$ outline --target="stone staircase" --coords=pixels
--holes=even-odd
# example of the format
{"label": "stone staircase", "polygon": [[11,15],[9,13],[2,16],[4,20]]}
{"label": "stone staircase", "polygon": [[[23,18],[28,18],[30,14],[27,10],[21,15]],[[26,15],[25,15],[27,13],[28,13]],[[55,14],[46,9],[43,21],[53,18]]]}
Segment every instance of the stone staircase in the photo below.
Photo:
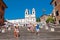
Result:
{"label": "stone staircase", "polygon": [[[40,31],[38,35],[36,35],[36,33],[29,32],[26,27],[20,27],[20,38],[19,36],[18,40],[58,40],[60,39],[60,33],[58,32],[48,32],[50,31],[43,29],[45,28],[40,29]],[[0,34],[0,40],[16,40],[18,39],[15,39],[13,33],[13,28],[12,30],[3,34]]]}
{"label": "stone staircase", "polygon": [[55,31],[60,32],[60,28],[55,28]]}
{"label": "stone staircase", "polygon": [[44,27],[41,29],[46,30],[49,32],[60,32],[60,26],[58,25],[55,26],[54,24],[53,26],[49,26],[49,28],[47,25],[48,29],[45,28],[47,27]]}

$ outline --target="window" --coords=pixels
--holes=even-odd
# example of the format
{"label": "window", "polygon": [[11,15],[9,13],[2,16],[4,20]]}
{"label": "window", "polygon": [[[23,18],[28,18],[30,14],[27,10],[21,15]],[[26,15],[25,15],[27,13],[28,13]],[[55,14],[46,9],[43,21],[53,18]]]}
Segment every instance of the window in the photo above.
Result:
{"label": "window", "polygon": [[2,10],[4,10],[4,7],[2,5]]}
{"label": "window", "polygon": [[27,12],[26,13],[27,15]]}
{"label": "window", "polygon": [[2,13],[0,11],[0,19],[2,19],[2,14],[1,16]]}
{"label": "window", "polygon": [[34,12],[33,13],[34,15]]}
{"label": "window", "polygon": [[57,3],[55,1],[55,6],[57,6]]}
{"label": "window", "polygon": [[2,20],[2,15],[1,18]]}
{"label": "window", "polygon": [[0,19],[2,19],[2,16],[0,16]]}
{"label": "window", "polygon": [[59,16],[59,14],[57,10],[56,12],[56,16]]}
{"label": "window", "polygon": [[59,19],[59,23],[60,25],[60,21]]}

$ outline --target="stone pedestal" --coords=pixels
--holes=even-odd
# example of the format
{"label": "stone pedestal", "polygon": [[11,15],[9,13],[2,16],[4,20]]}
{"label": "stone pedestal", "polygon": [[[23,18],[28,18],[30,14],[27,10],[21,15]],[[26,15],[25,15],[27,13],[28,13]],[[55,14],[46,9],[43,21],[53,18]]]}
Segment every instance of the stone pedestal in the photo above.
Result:
{"label": "stone pedestal", "polygon": [[5,33],[6,32],[5,29],[2,29],[2,33]]}
{"label": "stone pedestal", "polygon": [[54,32],[55,31],[54,28],[51,28],[51,31]]}
{"label": "stone pedestal", "polygon": [[48,26],[45,26],[45,29],[48,30]]}

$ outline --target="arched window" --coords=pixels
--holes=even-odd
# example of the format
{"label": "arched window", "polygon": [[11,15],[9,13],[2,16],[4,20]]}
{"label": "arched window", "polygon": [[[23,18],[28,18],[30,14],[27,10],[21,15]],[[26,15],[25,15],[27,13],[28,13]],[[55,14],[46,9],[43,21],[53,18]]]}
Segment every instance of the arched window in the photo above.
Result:
{"label": "arched window", "polygon": [[34,12],[33,13],[34,15]]}
{"label": "arched window", "polygon": [[27,15],[27,12],[26,13]]}
{"label": "arched window", "polygon": [[60,21],[59,19],[59,23],[60,25]]}
{"label": "arched window", "polygon": [[56,16],[59,16],[59,14],[57,10],[56,12]]}
{"label": "arched window", "polygon": [[4,12],[4,7],[2,5],[2,9]]}
{"label": "arched window", "polygon": [[57,6],[57,2],[55,0],[55,6]]}
{"label": "arched window", "polygon": [[0,16],[0,19],[2,19],[2,16]]}

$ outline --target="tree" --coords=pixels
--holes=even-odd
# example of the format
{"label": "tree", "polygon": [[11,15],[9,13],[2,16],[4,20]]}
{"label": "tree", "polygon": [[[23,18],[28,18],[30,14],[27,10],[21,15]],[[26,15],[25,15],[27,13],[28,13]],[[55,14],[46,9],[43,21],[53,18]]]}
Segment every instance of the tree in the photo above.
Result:
{"label": "tree", "polygon": [[40,18],[36,18],[36,22],[40,22]]}
{"label": "tree", "polygon": [[54,19],[50,16],[49,16],[46,21],[47,23],[51,22],[49,23],[54,23]]}

